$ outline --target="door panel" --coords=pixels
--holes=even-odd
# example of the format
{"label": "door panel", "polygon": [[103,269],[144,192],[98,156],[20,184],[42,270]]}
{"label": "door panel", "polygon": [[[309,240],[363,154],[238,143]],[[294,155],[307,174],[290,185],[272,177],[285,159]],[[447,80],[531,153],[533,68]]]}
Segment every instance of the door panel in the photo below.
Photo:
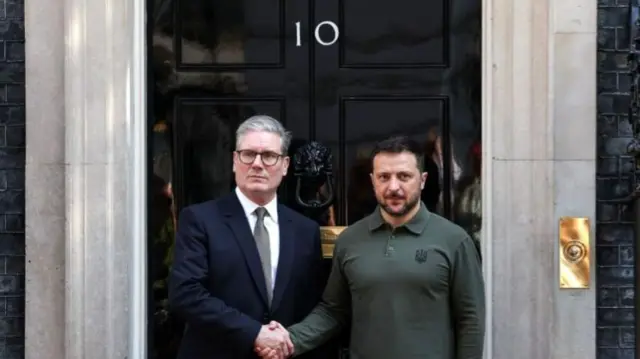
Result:
{"label": "door panel", "polygon": [[447,36],[441,35],[448,32],[448,1],[437,1],[395,0],[391,7],[389,2],[379,1],[343,1],[333,0],[317,4],[322,7],[318,12],[319,16],[336,16],[343,36],[338,48],[340,52],[339,63],[340,68],[411,68],[448,67],[449,52]]}
{"label": "door panel", "polygon": [[[334,205],[322,215],[305,213],[295,200],[295,179],[291,170],[278,192],[281,201],[315,219],[323,226],[347,226],[369,214],[377,206],[371,186],[369,153],[375,143],[392,135],[410,135],[424,146],[424,164],[429,176],[421,197],[430,209],[460,224],[478,239],[481,226],[480,195],[480,2],[476,0],[444,0],[428,2],[417,0],[312,0],[296,1],[274,0],[148,0],[149,28],[149,126],[150,130],[149,249],[151,358],[174,359],[182,328],[166,311],[166,283],[177,214],[185,206],[215,198],[233,190],[232,154],[235,144],[235,130],[242,121],[255,114],[266,114],[281,120],[294,136],[289,155],[313,139],[327,146],[333,154]],[[328,235],[339,232],[327,228]]]}
{"label": "door panel", "polygon": [[181,0],[174,2],[176,9],[175,26],[177,34],[174,39],[176,53],[177,65],[180,70],[194,70],[207,71],[224,69],[271,68],[284,68],[286,61],[285,15],[287,10],[295,10],[292,6],[288,9],[285,0],[249,0],[245,1],[219,0],[206,2]]}

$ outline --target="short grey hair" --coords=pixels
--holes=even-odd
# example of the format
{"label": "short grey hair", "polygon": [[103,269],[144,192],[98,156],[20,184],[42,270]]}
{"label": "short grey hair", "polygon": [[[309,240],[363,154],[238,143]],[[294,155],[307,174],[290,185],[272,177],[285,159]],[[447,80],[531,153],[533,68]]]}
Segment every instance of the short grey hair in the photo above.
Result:
{"label": "short grey hair", "polygon": [[285,129],[281,122],[272,117],[265,115],[255,115],[241,123],[236,132],[236,150],[242,138],[249,132],[266,132],[273,133],[279,136],[281,140],[281,146],[282,154],[286,156],[291,140],[292,134]]}

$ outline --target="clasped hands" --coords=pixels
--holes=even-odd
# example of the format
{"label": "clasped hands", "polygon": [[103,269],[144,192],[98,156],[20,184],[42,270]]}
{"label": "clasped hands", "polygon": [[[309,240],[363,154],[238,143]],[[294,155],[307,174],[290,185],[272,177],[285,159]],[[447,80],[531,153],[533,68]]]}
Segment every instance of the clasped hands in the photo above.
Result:
{"label": "clasped hands", "polygon": [[255,342],[255,352],[261,357],[267,359],[283,359],[293,355],[294,349],[288,331],[281,325],[277,322],[273,321],[267,325],[263,325]]}

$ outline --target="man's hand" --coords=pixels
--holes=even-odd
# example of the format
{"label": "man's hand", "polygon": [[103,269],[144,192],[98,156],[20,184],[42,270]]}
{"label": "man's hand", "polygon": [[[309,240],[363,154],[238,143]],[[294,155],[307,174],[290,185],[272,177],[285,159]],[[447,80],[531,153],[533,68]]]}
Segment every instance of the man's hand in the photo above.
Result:
{"label": "man's hand", "polygon": [[269,359],[281,359],[286,358],[293,354],[293,345],[290,339],[289,334],[279,323],[273,321],[268,325],[263,325],[255,342],[255,350],[261,357]]}
{"label": "man's hand", "polygon": [[[283,359],[288,357],[293,354],[293,345],[290,339],[289,334],[284,327],[283,327],[277,322],[273,321],[268,325],[263,326],[256,340],[255,351],[261,357],[265,359]],[[262,336],[265,340],[260,341]]]}

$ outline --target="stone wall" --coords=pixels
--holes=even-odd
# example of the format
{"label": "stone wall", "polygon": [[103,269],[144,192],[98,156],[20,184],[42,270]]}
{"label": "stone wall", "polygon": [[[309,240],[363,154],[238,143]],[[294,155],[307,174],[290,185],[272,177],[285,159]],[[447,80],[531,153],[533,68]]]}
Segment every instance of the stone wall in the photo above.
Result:
{"label": "stone wall", "polygon": [[628,195],[634,186],[633,159],[626,155],[626,147],[632,136],[632,128],[628,118],[630,80],[628,75],[627,56],[629,46],[629,31],[628,0],[598,0],[598,155],[597,178],[597,272],[598,284],[597,307],[597,323],[598,359],[614,359],[633,358],[635,342],[634,333],[634,271],[633,267],[634,263],[632,213],[619,205],[608,203],[608,201]]}
{"label": "stone wall", "polygon": [[24,221],[25,155],[25,60],[24,41],[25,37],[24,26],[24,0],[0,0],[0,358],[6,359],[23,358],[24,354],[25,249]]}

